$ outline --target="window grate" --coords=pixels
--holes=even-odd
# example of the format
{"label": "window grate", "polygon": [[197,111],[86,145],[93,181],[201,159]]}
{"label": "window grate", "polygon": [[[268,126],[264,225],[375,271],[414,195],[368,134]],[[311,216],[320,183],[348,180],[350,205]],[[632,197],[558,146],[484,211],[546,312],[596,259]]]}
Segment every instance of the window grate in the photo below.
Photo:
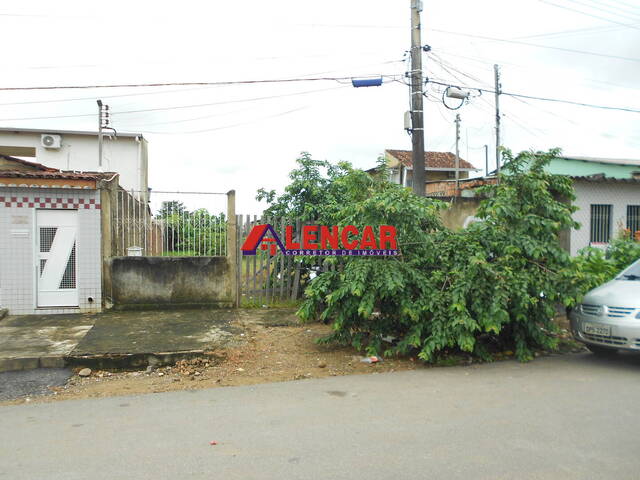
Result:
{"label": "window grate", "polygon": [[64,273],[61,280],[59,288],[62,289],[72,289],[76,288],[76,246],[74,242]]}
{"label": "window grate", "polygon": [[608,243],[610,239],[611,229],[612,205],[592,204],[591,207],[591,220],[590,243]]}
{"label": "window grate", "polygon": [[40,227],[39,231],[40,235],[40,252],[45,253],[50,252],[57,231],[57,227]]}
{"label": "window grate", "polygon": [[626,227],[630,232],[630,237],[634,240],[636,233],[640,231],[640,205],[627,205],[627,212]]}

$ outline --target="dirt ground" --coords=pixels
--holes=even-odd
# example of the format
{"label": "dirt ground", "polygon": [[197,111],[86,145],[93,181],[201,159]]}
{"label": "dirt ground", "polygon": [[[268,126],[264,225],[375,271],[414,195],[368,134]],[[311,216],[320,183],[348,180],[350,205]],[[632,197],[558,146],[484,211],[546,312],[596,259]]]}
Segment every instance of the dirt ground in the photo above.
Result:
{"label": "dirt ground", "polygon": [[[212,388],[273,382],[290,381],[341,375],[370,374],[435,367],[412,357],[386,359],[377,363],[363,363],[363,356],[352,348],[317,344],[316,340],[330,333],[330,327],[322,324],[298,325],[270,325],[247,323],[242,325],[245,332],[233,347],[213,353],[210,357],[179,361],[175,366],[161,367],[148,371],[93,371],[89,377],[83,378],[77,375],[78,369],[65,386],[51,387],[52,395],[19,399],[3,403],[8,404],[47,402],[71,399],[96,398],[112,396],[155,393],[180,390]],[[495,354],[495,360],[506,360],[514,356],[512,351]],[[441,365],[458,365],[472,360],[459,358]]]}

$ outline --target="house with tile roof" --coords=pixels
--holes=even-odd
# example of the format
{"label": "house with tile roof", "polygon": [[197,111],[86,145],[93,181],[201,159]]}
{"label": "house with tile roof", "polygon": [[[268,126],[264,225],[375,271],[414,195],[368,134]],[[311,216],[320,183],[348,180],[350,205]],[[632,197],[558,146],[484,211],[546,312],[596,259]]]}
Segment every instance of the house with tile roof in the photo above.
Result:
{"label": "house with tile roof", "polygon": [[[427,183],[440,181],[450,179],[455,179],[456,175],[456,155],[450,152],[441,152],[429,151],[425,153],[425,170],[427,179]],[[394,183],[400,184],[408,187],[412,186],[413,169],[412,158],[412,152],[407,150],[397,150],[389,149],[384,152],[385,161],[391,172],[390,180]],[[459,179],[469,179],[470,173],[480,171],[466,160],[459,158],[458,167]],[[429,190],[428,184],[425,189]]]}
{"label": "house with tile roof", "polygon": [[[580,249],[590,246],[605,248],[613,238],[620,234],[627,234],[637,239],[640,231],[640,160],[561,156],[551,160],[546,168],[549,173],[572,177],[576,198],[573,204],[579,208],[572,216],[582,226],[578,229],[573,229],[561,237],[561,243],[572,255],[576,255]],[[475,220],[474,216],[480,199],[476,197],[475,189],[486,184],[495,184],[498,179],[494,176],[461,180],[457,188],[455,181],[445,180],[428,184],[428,196],[441,198],[451,202],[452,207],[443,213],[443,219],[446,225],[453,228],[460,228]]]}
{"label": "house with tile roof", "polygon": [[108,221],[102,209],[103,204],[109,200],[109,192],[118,185],[118,174],[110,172],[87,172],[65,171],[7,155],[0,155],[0,305],[13,314],[93,312],[100,311],[102,306],[102,269],[105,238],[110,229],[103,229],[103,222]]}

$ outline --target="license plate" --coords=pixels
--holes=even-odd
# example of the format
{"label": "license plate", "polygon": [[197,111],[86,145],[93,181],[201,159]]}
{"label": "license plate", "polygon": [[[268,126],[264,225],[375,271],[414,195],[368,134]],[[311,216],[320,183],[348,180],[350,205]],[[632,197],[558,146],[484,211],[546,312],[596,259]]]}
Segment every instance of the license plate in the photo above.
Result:
{"label": "license plate", "polygon": [[582,328],[584,333],[602,336],[607,337],[611,337],[611,327],[607,325],[597,324],[594,323],[584,322]]}

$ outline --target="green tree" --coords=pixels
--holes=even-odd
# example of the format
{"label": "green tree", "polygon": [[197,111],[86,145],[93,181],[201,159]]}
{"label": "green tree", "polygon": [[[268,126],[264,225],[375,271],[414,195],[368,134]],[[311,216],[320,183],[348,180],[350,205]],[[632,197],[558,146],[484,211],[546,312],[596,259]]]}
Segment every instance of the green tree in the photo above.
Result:
{"label": "green tree", "polygon": [[[365,182],[358,171],[351,170],[334,179],[335,189],[343,195],[340,204],[316,213],[319,218],[340,225],[396,225],[401,255],[389,258],[353,257],[330,260],[340,264],[336,270],[321,274],[308,285],[299,314],[303,320],[320,319],[333,323],[333,334],[324,340],[351,344],[372,354],[392,354],[417,350],[421,359],[431,361],[450,349],[466,351],[485,357],[488,342],[498,343],[503,348],[513,349],[521,360],[532,358],[532,348],[553,348],[555,344],[553,319],[557,302],[570,304],[579,293],[579,286],[566,275],[571,266],[569,255],[559,246],[558,237],[561,230],[577,226],[572,219],[573,190],[570,178],[548,174],[543,167],[560,152],[553,150],[549,152],[523,152],[516,156],[505,151],[506,163],[498,185],[483,188],[484,197],[477,215],[483,220],[455,233],[443,227],[437,214],[443,203],[413,195],[408,189],[386,182],[383,175]],[[390,335],[398,340],[391,346],[384,346],[382,339]]]}

